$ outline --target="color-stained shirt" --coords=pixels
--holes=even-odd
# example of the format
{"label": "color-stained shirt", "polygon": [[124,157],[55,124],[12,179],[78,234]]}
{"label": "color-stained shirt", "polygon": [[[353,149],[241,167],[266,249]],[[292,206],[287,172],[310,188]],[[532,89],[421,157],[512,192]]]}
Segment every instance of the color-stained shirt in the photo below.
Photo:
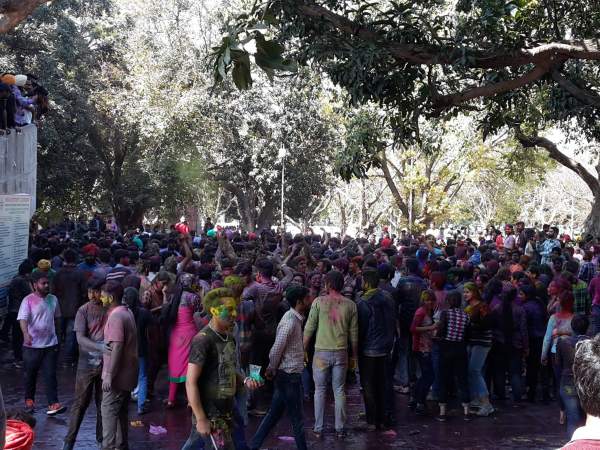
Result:
{"label": "color-stained shirt", "polygon": [[25,297],[22,302],[18,313],[17,320],[23,320],[27,322],[27,327],[28,333],[31,337],[31,345],[25,347],[36,348],[47,348],[58,344],[58,341],[55,328],[55,319],[61,317],[60,308],[57,297],[49,293],[44,299],[34,292]]}
{"label": "color-stained shirt", "polygon": [[305,328],[304,337],[311,337],[316,333],[315,351],[330,351],[347,350],[349,340],[352,346],[358,345],[358,328],[357,307],[354,302],[344,297],[338,298],[333,298],[329,296],[324,296],[314,299]]}
{"label": "color-stained shirt", "polygon": [[548,358],[548,352],[556,354],[556,346],[559,336],[569,336],[573,334],[571,326],[572,315],[564,317],[558,317],[554,313],[550,318],[548,322],[546,331],[543,342],[542,355],[542,359]]}
{"label": "color-stained shirt", "polygon": [[302,324],[304,319],[296,310],[290,308],[283,316],[277,328],[277,332],[275,342],[271,349],[269,356],[270,359],[269,368],[282,370],[287,373],[301,373],[304,368],[304,354]]}
{"label": "color-stained shirt", "polygon": [[[137,332],[134,315],[126,306],[117,306],[108,315],[104,329],[104,341],[110,344],[116,342],[123,344],[121,357],[112,375],[112,383],[113,387],[125,391],[131,392],[137,384],[138,374],[138,361]],[[112,352],[103,354],[103,370],[102,377],[105,381],[111,362]]]}
{"label": "color-stained shirt", "polygon": [[418,352],[427,353],[431,352],[432,344],[432,340],[434,332],[433,330],[429,331],[417,331],[416,327],[425,327],[433,325],[433,320],[424,307],[420,307],[416,312],[411,327],[411,332],[413,337],[412,342],[413,351]]}
{"label": "color-stained shirt", "polygon": [[[102,305],[89,301],[80,307],[77,312],[74,325],[74,331],[82,333],[84,336],[97,343],[103,342],[104,336],[104,329],[107,311]],[[80,345],[79,352],[78,369],[89,369],[101,367],[102,359],[102,352],[96,351],[92,352],[85,350]]]}
{"label": "color-stained shirt", "polygon": [[[189,364],[195,364],[202,367],[201,375],[198,381],[198,386],[203,409],[208,418],[229,417],[233,414],[234,398],[237,391],[236,353],[234,339],[230,334],[223,336],[214,331],[210,326],[206,326],[194,337],[192,341],[189,359]],[[195,423],[195,415],[192,415],[193,423]]]}

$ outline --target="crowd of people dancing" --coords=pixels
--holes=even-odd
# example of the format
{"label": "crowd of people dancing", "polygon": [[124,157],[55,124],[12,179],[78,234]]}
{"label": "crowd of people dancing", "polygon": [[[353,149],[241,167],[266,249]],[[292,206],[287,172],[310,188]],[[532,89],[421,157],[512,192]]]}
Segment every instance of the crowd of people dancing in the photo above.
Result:
{"label": "crowd of people dancing", "polygon": [[[598,448],[577,445],[600,444],[598,429],[590,425],[600,414],[600,299],[600,242],[589,236],[574,241],[555,227],[526,228],[523,221],[474,240],[458,234],[444,239],[404,231],[395,236],[386,230],[356,237],[312,233],[294,235],[268,230],[249,232],[215,226],[209,218],[200,232],[191,231],[184,219],[167,230],[120,232],[97,216],[44,229],[32,228],[29,253],[9,287],[9,305],[0,336],[12,348],[15,371],[23,371],[26,413],[35,413],[37,374],[44,376],[48,416],[66,413],[66,405],[59,400],[56,375],[58,363],[77,371],[64,450],[76,448],[77,434],[92,398],[97,408],[96,440],[103,450],[127,448],[130,400],[136,401],[138,416],[147,413],[162,366],[166,366],[169,386],[164,408],[190,407],[192,432],[182,448],[260,448],[285,411],[290,418],[297,448],[306,449],[303,402],[314,403],[314,438],[323,438],[328,384],[334,392],[335,436],[343,440],[347,433],[345,384],[359,381],[364,401],[364,421],[371,432],[385,431],[397,425],[395,395],[406,395],[413,413],[443,422],[493,416],[498,404],[520,407],[527,402],[546,402],[556,409],[556,424],[564,425],[567,448]],[[264,417],[254,436],[246,436],[247,414]]]}

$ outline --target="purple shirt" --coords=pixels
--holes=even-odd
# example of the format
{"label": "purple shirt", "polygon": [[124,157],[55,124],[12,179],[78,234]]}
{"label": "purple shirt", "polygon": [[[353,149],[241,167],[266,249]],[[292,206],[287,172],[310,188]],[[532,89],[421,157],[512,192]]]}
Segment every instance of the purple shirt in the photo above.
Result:
{"label": "purple shirt", "polygon": [[55,319],[61,316],[60,309],[57,298],[53,295],[49,293],[44,299],[34,292],[23,299],[18,314],[17,320],[23,320],[27,322],[27,329],[32,341],[30,346],[24,345],[31,348],[45,348],[54,346],[58,344],[58,340],[55,330]]}
{"label": "purple shirt", "polygon": [[542,303],[536,300],[524,302],[522,306],[525,312],[527,324],[528,336],[531,338],[543,338],[546,331],[546,311]]}
{"label": "purple shirt", "polygon": [[15,85],[11,85],[11,91],[14,96],[16,101],[15,122],[19,125],[24,125],[28,123],[25,116],[25,106],[33,105],[36,102],[32,99],[23,96],[19,88]]}
{"label": "purple shirt", "polygon": [[592,304],[595,305],[600,305],[600,274],[592,279],[589,285],[588,290],[592,299]]}

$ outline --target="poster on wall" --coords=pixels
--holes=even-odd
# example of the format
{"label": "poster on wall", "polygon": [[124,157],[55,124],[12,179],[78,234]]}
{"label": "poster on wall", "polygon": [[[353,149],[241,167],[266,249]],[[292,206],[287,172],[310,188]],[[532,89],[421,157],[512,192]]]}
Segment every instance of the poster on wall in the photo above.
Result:
{"label": "poster on wall", "polygon": [[30,215],[31,195],[18,195],[0,195],[0,317],[5,315],[7,311],[8,301],[8,287],[12,279],[18,272],[18,267],[28,254],[29,227]]}

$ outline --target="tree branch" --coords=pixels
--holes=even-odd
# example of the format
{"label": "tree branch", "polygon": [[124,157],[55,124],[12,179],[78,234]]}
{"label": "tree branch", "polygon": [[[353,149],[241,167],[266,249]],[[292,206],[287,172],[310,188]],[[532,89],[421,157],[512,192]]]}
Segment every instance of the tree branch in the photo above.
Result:
{"label": "tree branch", "polygon": [[[553,66],[546,64],[536,66],[531,72],[520,77],[484,86],[477,87],[458,93],[434,97],[432,98],[432,102],[435,107],[441,109],[457,105],[476,98],[483,97],[490,97],[502,93],[508,92],[529,84],[540,79],[550,71]],[[561,58],[560,62],[564,61]]]}
{"label": "tree branch", "polygon": [[529,64],[543,64],[553,57],[562,57],[566,59],[600,60],[600,41],[596,39],[577,41],[566,41],[546,43],[533,48],[526,48],[509,51],[489,53],[478,50],[468,49],[464,53],[462,48],[454,46],[425,46],[401,43],[387,40],[384,36],[371,29],[366,28],[343,16],[311,2],[297,5],[297,9],[300,14],[310,18],[325,20],[342,33],[367,41],[375,43],[382,49],[388,51],[393,57],[409,63],[420,65],[451,65],[461,60],[466,53],[468,66],[474,68],[489,68],[519,67]]}
{"label": "tree branch", "polygon": [[517,140],[526,148],[540,147],[544,149],[548,152],[550,158],[554,160],[577,174],[588,186],[592,192],[594,196],[600,195],[600,181],[581,164],[563,153],[558,149],[557,145],[548,139],[537,135],[527,136],[518,128],[515,131]]}
{"label": "tree branch", "polygon": [[566,91],[578,100],[585,104],[600,108],[600,96],[592,91],[578,87],[577,85],[563,76],[557,69],[552,72],[552,78]]}
{"label": "tree branch", "polygon": [[0,34],[4,34],[9,32],[28,17],[39,6],[48,2],[50,0],[0,0]]}
{"label": "tree branch", "polygon": [[381,168],[388,186],[399,208],[406,217],[409,217],[408,211],[408,207],[397,187],[390,172],[387,159],[383,150],[380,157],[381,161]]}

